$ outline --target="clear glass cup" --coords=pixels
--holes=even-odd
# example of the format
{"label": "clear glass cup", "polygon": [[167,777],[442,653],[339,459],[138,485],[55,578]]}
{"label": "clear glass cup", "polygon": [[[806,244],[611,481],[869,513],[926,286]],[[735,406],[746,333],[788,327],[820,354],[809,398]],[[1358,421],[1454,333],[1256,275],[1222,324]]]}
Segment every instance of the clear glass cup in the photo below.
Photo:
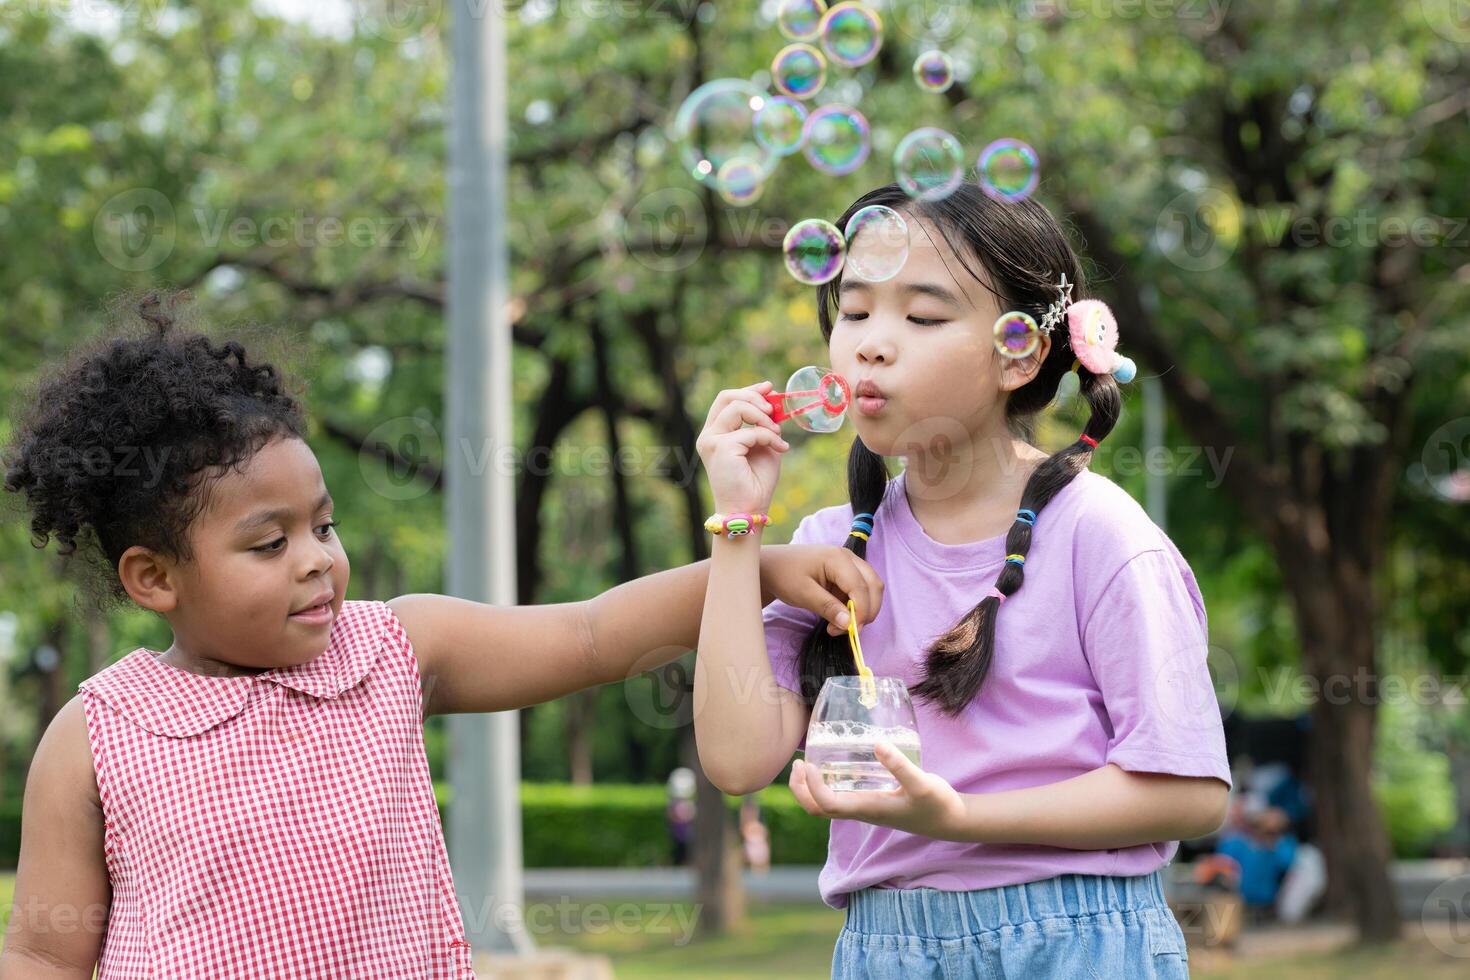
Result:
{"label": "clear glass cup", "polygon": [[825,784],[834,791],[890,790],[898,788],[898,782],[875,755],[875,744],[886,740],[916,764],[920,765],[920,744],[914,709],[906,686],[898,677],[874,677],[876,703],[870,708],[861,702],[860,678],[856,676],[834,676],[826,680],[814,705],[806,739],[805,762],[817,767]]}

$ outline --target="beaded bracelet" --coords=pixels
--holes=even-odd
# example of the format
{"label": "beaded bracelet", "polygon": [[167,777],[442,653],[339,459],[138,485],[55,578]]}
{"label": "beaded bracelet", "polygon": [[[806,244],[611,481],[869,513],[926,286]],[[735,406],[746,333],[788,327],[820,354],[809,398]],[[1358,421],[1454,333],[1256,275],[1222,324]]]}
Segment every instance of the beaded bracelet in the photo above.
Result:
{"label": "beaded bracelet", "polygon": [[773,523],[769,515],[745,513],[722,515],[717,513],[710,516],[703,525],[705,529],[714,534],[725,534],[730,538],[746,535],[759,528]]}

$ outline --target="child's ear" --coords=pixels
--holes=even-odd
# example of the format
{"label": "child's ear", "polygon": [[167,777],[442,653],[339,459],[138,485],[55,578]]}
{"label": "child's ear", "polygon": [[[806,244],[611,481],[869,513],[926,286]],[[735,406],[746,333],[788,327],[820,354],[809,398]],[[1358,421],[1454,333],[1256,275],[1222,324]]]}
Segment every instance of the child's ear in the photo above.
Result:
{"label": "child's ear", "polygon": [[129,597],[141,607],[160,613],[171,612],[178,604],[177,580],[178,570],[175,564],[167,562],[159,555],[147,547],[135,545],[127,549],[119,559],[117,571],[121,582]]}
{"label": "child's ear", "polygon": [[1049,335],[1043,334],[1035,351],[1025,357],[1013,358],[1003,356],[998,358],[1001,362],[1001,374],[999,386],[1002,391],[1012,391],[1024,386],[1036,377],[1050,350],[1052,341]]}

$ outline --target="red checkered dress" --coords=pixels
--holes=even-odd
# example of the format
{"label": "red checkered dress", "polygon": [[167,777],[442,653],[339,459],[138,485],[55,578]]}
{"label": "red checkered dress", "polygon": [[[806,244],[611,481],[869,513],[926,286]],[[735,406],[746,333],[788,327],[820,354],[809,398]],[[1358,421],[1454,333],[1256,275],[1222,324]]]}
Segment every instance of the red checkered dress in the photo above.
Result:
{"label": "red checkered dress", "polygon": [[470,978],[474,977],[425,756],[418,668],[407,634],[389,607],[381,602],[346,601],[332,627],[326,652],[307,664],[247,676],[207,677],[175,668],[141,648],[81,684],[105,827],[105,855],[113,902],[98,971],[99,980],[118,978]]}

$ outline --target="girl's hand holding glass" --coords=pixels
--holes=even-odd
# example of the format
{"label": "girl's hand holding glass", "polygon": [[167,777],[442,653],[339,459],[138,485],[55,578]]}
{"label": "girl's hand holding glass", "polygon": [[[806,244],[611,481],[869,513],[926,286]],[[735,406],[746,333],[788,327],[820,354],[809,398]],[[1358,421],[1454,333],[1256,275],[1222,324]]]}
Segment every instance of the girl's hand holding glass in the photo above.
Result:
{"label": "girl's hand holding glass", "polygon": [[966,811],[963,797],[943,777],[923,770],[890,742],[879,742],[875,748],[876,757],[898,782],[898,789],[837,792],[827,786],[817,766],[795,760],[788,785],[806,813],[825,818],[857,820],[939,840],[961,840]]}

